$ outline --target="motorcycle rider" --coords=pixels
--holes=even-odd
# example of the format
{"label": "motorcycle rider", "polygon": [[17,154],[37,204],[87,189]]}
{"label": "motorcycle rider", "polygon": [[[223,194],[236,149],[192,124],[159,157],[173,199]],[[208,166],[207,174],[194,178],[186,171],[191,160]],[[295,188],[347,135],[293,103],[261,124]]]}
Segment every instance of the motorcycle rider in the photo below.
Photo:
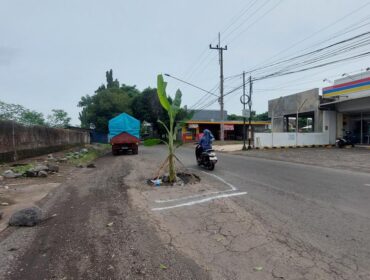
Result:
{"label": "motorcycle rider", "polygon": [[197,161],[199,158],[203,151],[208,151],[206,150],[212,149],[212,143],[215,139],[213,135],[210,130],[206,129],[203,132],[203,136],[202,136],[196,149],[196,155]]}

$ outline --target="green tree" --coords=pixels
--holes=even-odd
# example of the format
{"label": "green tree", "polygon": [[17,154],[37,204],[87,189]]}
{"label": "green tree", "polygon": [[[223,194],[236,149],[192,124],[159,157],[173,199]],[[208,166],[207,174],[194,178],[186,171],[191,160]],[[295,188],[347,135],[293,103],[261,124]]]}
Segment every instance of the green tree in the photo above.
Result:
{"label": "green tree", "polygon": [[22,113],[26,110],[23,106],[14,104],[10,104],[0,101],[0,120],[13,120],[19,122],[21,118]]}
{"label": "green tree", "polygon": [[52,127],[60,128],[64,128],[70,125],[71,118],[67,115],[69,114],[63,110],[59,109],[53,109],[51,115],[48,115],[47,120],[47,124]]}
{"label": "green tree", "polygon": [[11,120],[26,125],[45,125],[45,121],[42,113],[24,108],[23,106],[16,104],[10,104],[0,101],[0,120]]}
{"label": "green tree", "polygon": [[227,120],[235,120],[240,121],[238,120],[243,120],[243,116],[239,116],[235,114],[232,114],[227,116]]}
{"label": "green tree", "polygon": [[26,109],[27,110],[23,111],[20,117],[19,122],[25,125],[45,125],[45,120],[43,114],[38,112]]}
{"label": "green tree", "polygon": [[[268,112],[260,113],[262,114],[257,114],[256,111],[252,111],[251,114],[251,120],[254,121],[269,121]],[[234,120],[241,121],[243,120],[243,116],[241,116],[234,114],[232,114],[227,117],[228,120]],[[246,118],[247,122],[249,119],[250,118]]]}
{"label": "green tree", "polygon": [[135,86],[130,86],[123,84],[120,87],[119,81],[113,79],[113,72],[111,70],[106,72],[107,85],[102,85],[96,90],[94,95],[89,95],[83,96],[78,104],[82,109],[79,115],[79,118],[81,122],[81,127],[89,128],[92,123],[97,131],[108,132],[108,121],[112,118],[124,112],[130,114],[132,114],[131,106],[134,99],[140,92],[136,88]]}
{"label": "green tree", "polygon": [[[153,88],[147,88],[141,93],[134,98],[132,105],[133,116],[143,122],[145,121],[152,124],[153,130],[158,132],[160,136],[168,134],[167,133],[164,127],[158,123],[158,118],[169,127],[170,123],[168,113],[162,107],[157,94],[157,89]],[[180,108],[177,114],[175,119],[175,123],[179,123],[183,120],[191,118],[192,113],[185,108]],[[167,98],[170,104],[174,103],[172,99],[169,95]]]}
{"label": "green tree", "polygon": [[255,111],[253,116],[252,114],[252,119],[255,121],[269,121],[270,118],[268,116],[268,112],[260,113],[262,114],[256,114]]}

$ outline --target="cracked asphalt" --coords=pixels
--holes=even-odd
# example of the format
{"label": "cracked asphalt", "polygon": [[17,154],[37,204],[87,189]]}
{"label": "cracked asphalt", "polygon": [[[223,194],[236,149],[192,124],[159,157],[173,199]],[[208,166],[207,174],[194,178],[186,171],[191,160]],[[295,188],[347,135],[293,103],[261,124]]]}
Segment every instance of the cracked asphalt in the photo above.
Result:
{"label": "cracked asphalt", "polygon": [[[190,188],[188,193],[174,189],[141,190],[131,193],[136,206],[146,210],[148,219],[158,226],[164,240],[193,259],[203,267],[210,271],[213,279],[370,279],[370,203],[370,177],[369,173],[340,170],[324,167],[219,153],[219,161],[213,174],[219,176],[242,191],[247,191],[247,195],[214,200],[207,203],[155,212],[151,211],[155,199],[165,199],[195,194]],[[192,149],[184,147],[178,150],[179,159],[188,167],[196,169]],[[141,151],[146,165],[151,164],[151,158],[161,158],[164,154],[164,149],[157,147]],[[219,191],[223,188],[204,175],[200,189],[210,191]]]}
{"label": "cracked asphalt", "polygon": [[[333,279],[337,280],[352,279],[370,280],[370,174],[363,172],[347,171],[318,166],[218,153],[219,162],[212,173],[228,183],[206,174],[195,165],[193,149],[183,147],[178,150],[178,155],[185,167],[201,176],[202,182],[182,187],[153,187],[146,184],[147,177],[153,177],[166,153],[165,146],[141,147],[138,156],[103,157],[97,161],[95,170],[80,169],[71,174],[72,179],[64,183],[38,205],[49,215],[56,213],[56,217],[35,228],[10,229],[0,234],[0,279],[223,279],[233,280],[246,279],[260,280],[279,279]],[[204,198],[236,192],[244,194],[238,196],[217,198],[194,204]],[[184,206],[153,212],[154,207],[173,205],[181,202]]]}

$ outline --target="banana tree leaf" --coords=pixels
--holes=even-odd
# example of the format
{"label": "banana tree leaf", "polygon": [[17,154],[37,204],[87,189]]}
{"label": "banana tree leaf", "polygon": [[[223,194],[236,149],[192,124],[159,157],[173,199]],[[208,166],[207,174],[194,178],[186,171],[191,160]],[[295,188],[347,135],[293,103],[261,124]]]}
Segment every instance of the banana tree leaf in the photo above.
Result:
{"label": "banana tree leaf", "polygon": [[157,91],[160,102],[163,108],[167,111],[170,109],[171,105],[168,100],[166,94],[166,87],[167,83],[165,82],[164,81],[163,77],[161,74],[157,76]]}

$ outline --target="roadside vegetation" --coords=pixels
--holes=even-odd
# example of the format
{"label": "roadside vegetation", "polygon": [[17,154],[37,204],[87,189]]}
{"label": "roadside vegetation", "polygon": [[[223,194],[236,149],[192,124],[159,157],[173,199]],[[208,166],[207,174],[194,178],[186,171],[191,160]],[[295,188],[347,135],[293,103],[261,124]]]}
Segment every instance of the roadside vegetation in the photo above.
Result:
{"label": "roadside vegetation", "polygon": [[49,115],[45,118],[43,114],[34,110],[30,110],[20,105],[16,104],[10,104],[0,101],[0,120],[7,120],[14,121],[21,124],[26,125],[40,125],[52,127],[57,128],[63,128],[69,126],[71,119],[65,111],[60,109],[53,109]]}
{"label": "roadside vegetation", "polygon": [[111,146],[110,144],[95,144],[93,145],[88,145],[84,148],[82,149],[78,152],[69,152],[65,155],[68,160],[68,162],[74,165],[79,166],[84,166],[90,164],[96,159],[110,152]]}
{"label": "roadside vegetation", "polygon": [[146,146],[154,146],[162,143],[160,139],[152,138],[148,139],[146,139],[143,141],[143,145]]}
{"label": "roadside vegetation", "polygon": [[[86,128],[93,126],[95,130],[104,133],[108,133],[108,121],[123,112],[131,115],[137,119],[142,123],[146,122],[151,124],[153,131],[157,132],[160,138],[164,138],[167,133],[166,129],[157,121],[161,120],[168,128],[170,124],[170,119],[167,111],[162,106],[158,97],[156,88],[147,88],[141,91],[134,86],[123,84],[113,77],[113,71],[111,70],[106,72],[106,83],[100,85],[93,95],[87,95],[82,97],[78,105],[82,110],[79,116],[81,123],[81,127]],[[179,107],[175,118],[175,122],[188,118],[193,113],[185,108]],[[171,103],[173,102],[172,98],[168,96],[168,102]]]}

